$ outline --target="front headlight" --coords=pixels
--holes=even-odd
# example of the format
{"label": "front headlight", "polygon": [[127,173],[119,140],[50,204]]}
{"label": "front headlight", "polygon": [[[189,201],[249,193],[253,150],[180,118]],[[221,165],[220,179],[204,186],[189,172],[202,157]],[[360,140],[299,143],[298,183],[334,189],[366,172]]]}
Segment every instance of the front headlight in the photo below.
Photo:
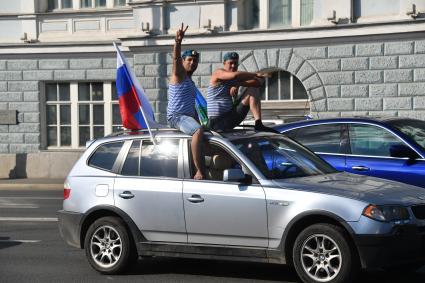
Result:
{"label": "front headlight", "polygon": [[375,220],[387,222],[402,220],[409,220],[410,218],[407,208],[403,207],[404,206],[392,205],[372,205],[372,204],[367,206],[364,210],[362,214],[366,216]]}

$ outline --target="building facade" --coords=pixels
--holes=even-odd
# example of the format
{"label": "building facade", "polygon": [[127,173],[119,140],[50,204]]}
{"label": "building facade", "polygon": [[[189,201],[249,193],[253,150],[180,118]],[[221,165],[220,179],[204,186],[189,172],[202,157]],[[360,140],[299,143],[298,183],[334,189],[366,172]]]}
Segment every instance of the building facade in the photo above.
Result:
{"label": "building facade", "polygon": [[86,141],[118,131],[121,124],[115,87],[116,56],[111,42],[116,42],[124,52],[154,108],[157,120],[166,124],[167,86],[172,63],[171,52],[175,31],[183,22],[189,26],[182,48],[196,49],[201,52],[200,64],[193,78],[198,87],[205,92],[212,71],[222,66],[222,55],[228,51],[237,51],[241,56],[240,70],[273,72],[262,91],[264,114],[266,118],[278,121],[288,121],[294,116],[332,117],[357,115],[404,116],[425,119],[425,0],[215,0],[182,1],[100,0],[18,0],[0,2],[0,157],[1,163],[0,178],[17,177],[63,177],[84,149]]}

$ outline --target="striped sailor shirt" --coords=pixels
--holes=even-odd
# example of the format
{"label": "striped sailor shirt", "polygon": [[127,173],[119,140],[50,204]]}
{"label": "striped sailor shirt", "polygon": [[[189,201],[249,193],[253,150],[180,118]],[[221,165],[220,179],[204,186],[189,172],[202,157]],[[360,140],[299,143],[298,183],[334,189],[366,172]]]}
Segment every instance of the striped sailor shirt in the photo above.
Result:
{"label": "striped sailor shirt", "polygon": [[220,116],[232,110],[233,105],[233,101],[230,93],[230,89],[232,86],[236,86],[236,80],[231,80],[227,81],[223,81],[215,86],[209,86],[207,90],[207,102],[208,118],[214,118]]}
{"label": "striped sailor shirt", "polygon": [[167,120],[170,120],[174,117],[178,117],[183,115],[190,116],[196,119],[195,104],[196,87],[193,81],[187,76],[182,83],[174,84],[170,84],[168,91],[169,99],[168,97],[167,116]]}

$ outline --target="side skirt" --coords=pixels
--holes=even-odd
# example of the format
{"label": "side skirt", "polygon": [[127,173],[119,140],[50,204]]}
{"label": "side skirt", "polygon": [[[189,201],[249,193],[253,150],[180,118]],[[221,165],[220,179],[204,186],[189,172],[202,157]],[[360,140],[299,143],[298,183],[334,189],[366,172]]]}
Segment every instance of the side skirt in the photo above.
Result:
{"label": "side skirt", "polygon": [[213,259],[220,260],[244,261],[257,262],[273,263],[282,264],[287,264],[282,252],[278,250],[257,248],[238,247],[230,246],[201,245],[191,244],[190,245],[184,244],[166,243],[140,242],[137,245],[138,252],[140,256],[178,257],[185,258]]}

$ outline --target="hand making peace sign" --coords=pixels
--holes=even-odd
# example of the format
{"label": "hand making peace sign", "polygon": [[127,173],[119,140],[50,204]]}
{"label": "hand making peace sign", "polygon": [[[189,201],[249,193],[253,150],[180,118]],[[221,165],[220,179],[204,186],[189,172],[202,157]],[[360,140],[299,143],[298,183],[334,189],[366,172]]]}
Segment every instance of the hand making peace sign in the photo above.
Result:
{"label": "hand making peace sign", "polygon": [[188,28],[188,27],[187,25],[185,29],[184,26],[184,25],[182,22],[181,28],[177,30],[175,39],[176,43],[181,43],[184,37],[184,35],[185,33]]}

